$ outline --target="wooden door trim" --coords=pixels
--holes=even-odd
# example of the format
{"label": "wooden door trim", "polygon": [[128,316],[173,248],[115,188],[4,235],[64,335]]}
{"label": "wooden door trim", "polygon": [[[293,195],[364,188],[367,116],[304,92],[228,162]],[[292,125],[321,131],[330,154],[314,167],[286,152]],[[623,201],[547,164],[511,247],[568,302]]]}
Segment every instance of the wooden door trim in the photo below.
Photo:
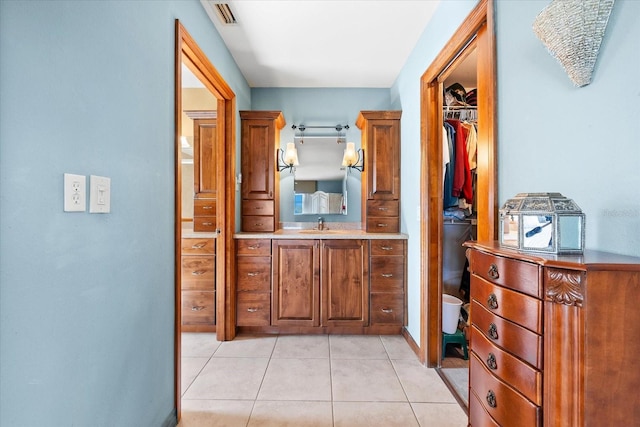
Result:
{"label": "wooden door trim", "polygon": [[494,118],[496,111],[496,57],[494,23],[494,0],[481,0],[457,30],[421,78],[421,202],[421,211],[427,213],[421,223],[421,258],[420,361],[430,366],[440,366],[441,340],[442,248],[443,225],[442,218],[442,125],[443,85],[440,78],[475,37],[474,47],[478,50],[478,93],[483,95],[478,98],[478,173],[477,194],[482,195],[482,199],[478,204],[478,239],[491,239],[495,238],[497,203],[497,124]]}
{"label": "wooden door trim", "polygon": [[230,301],[233,297],[235,262],[233,255],[235,251],[233,235],[235,231],[235,169],[236,156],[235,119],[236,113],[235,94],[177,18],[175,24],[175,43],[174,60],[175,74],[174,87],[175,159],[174,172],[175,176],[174,229],[175,266],[174,355],[174,396],[177,420],[181,418],[181,386],[180,382],[181,370],[181,256],[180,252],[182,235],[181,206],[182,187],[181,170],[181,144],[180,140],[181,126],[182,87],[181,83],[183,58],[186,58],[185,64],[214,95],[217,99],[218,139],[216,154],[218,159],[218,182],[222,183],[218,189],[218,200],[224,201],[217,206],[218,227],[222,231],[216,242],[216,331],[218,341],[233,339],[235,335],[235,326],[231,319],[235,319],[235,301]]}

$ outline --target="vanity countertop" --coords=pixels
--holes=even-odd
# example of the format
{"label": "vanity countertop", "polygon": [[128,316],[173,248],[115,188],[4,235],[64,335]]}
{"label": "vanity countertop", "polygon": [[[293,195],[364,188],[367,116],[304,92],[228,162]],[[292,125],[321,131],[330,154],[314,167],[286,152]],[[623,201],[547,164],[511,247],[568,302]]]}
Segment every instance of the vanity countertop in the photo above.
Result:
{"label": "vanity countertop", "polygon": [[238,239],[404,239],[408,239],[408,235],[403,233],[372,233],[364,231],[360,229],[333,229],[329,228],[324,230],[310,229],[279,229],[272,233],[260,233],[242,232],[234,234],[234,237]]}

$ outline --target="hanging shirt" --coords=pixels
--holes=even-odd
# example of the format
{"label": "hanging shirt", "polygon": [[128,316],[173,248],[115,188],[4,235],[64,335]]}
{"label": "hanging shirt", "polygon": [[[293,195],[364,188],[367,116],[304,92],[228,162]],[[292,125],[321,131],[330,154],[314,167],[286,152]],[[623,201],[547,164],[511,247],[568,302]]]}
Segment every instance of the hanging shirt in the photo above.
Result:
{"label": "hanging shirt", "polygon": [[455,129],[451,124],[445,122],[444,126],[446,130],[448,148],[450,161],[446,166],[443,193],[443,205],[445,209],[449,207],[458,206],[458,198],[453,196],[454,167],[455,161],[455,149],[454,151]]}
{"label": "hanging shirt", "polygon": [[452,125],[456,132],[454,147],[456,161],[454,167],[454,173],[453,190],[452,195],[456,197],[462,197],[466,199],[467,203],[471,204],[473,200],[473,190],[471,173],[466,145],[466,141],[468,134],[468,130],[463,126],[461,120],[450,119],[445,121]]}
{"label": "hanging shirt", "polygon": [[468,130],[468,134],[466,142],[466,146],[469,162],[469,167],[473,172],[477,167],[477,133],[475,124],[471,123],[464,122],[462,125]]}

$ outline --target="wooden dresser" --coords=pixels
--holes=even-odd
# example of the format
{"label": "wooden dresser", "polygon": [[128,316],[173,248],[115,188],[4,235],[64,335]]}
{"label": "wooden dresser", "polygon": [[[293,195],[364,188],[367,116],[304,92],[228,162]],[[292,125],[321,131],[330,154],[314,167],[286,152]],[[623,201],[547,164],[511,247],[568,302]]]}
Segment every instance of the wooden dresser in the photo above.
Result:
{"label": "wooden dresser", "polygon": [[215,238],[183,238],[181,244],[181,282],[182,304],[182,332],[212,332],[216,330],[215,265]]}
{"label": "wooden dresser", "polygon": [[580,256],[570,256],[526,254],[500,248],[497,242],[467,242],[471,275],[471,310],[469,420],[470,426],[546,426],[550,427],[579,426],[640,425],[640,406],[637,395],[640,384],[640,372],[634,363],[640,353],[640,308],[640,258],[589,251]]}

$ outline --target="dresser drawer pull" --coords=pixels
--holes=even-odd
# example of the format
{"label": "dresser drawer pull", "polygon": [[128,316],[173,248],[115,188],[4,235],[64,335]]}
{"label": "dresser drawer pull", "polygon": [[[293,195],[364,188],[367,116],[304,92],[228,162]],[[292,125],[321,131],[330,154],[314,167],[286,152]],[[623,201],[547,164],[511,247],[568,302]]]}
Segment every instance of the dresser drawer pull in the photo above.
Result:
{"label": "dresser drawer pull", "polygon": [[389,246],[382,246],[381,249],[385,251],[389,251],[393,250],[393,247]]}
{"label": "dresser drawer pull", "polygon": [[202,209],[205,210],[210,210],[214,208],[211,206],[203,206]]}
{"label": "dresser drawer pull", "polygon": [[381,274],[381,276],[385,278],[389,278],[393,277],[393,274],[383,274],[385,273]]}
{"label": "dresser drawer pull", "polygon": [[195,276],[199,276],[205,274],[206,272],[206,270],[196,270],[191,272],[191,275]]}
{"label": "dresser drawer pull", "polygon": [[498,303],[497,298],[495,294],[491,293],[488,298],[487,303],[489,309],[494,310],[498,308]]}
{"label": "dresser drawer pull", "polygon": [[203,222],[202,225],[205,226],[210,226],[215,225],[211,222]]}
{"label": "dresser drawer pull", "polygon": [[258,276],[259,273],[255,272],[250,272],[246,274],[250,277],[253,277]]}
{"label": "dresser drawer pull", "polygon": [[260,309],[256,308],[249,308],[248,307],[247,312],[254,313],[258,311]]}
{"label": "dresser drawer pull", "polygon": [[253,208],[256,210],[261,210],[264,208],[261,206],[257,206]]}
{"label": "dresser drawer pull", "polygon": [[378,210],[381,211],[386,211],[389,209],[386,207],[378,207]]}
{"label": "dresser drawer pull", "polygon": [[495,393],[491,390],[489,390],[486,396],[486,399],[488,404],[491,408],[495,408],[497,407],[497,403]]}
{"label": "dresser drawer pull", "polygon": [[379,223],[378,222],[377,227],[385,228],[383,227],[388,227],[388,224],[384,223]]}
{"label": "dresser drawer pull", "polygon": [[263,223],[254,223],[254,226],[258,227],[263,226]]}
{"label": "dresser drawer pull", "polygon": [[493,353],[489,353],[488,357],[486,361],[488,367],[492,370],[496,370],[497,368],[497,364],[495,356]]}
{"label": "dresser drawer pull", "polygon": [[247,249],[251,250],[255,250],[260,248],[260,247],[259,243],[258,245],[252,245],[247,247]]}
{"label": "dresser drawer pull", "polygon": [[191,249],[201,249],[206,246],[206,243],[204,242],[200,243],[199,243],[192,245]]}
{"label": "dresser drawer pull", "polygon": [[495,280],[499,278],[499,274],[497,266],[495,264],[491,264],[488,271],[488,275],[491,279]]}
{"label": "dresser drawer pull", "polygon": [[498,335],[497,326],[493,323],[492,322],[489,326],[488,330],[488,334],[491,339],[496,340],[498,339]]}
{"label": "dresser drawer pull", "polygon": [[206,307],[204,306],[192,306],[191,311],[195,311],[195,312],[203,310]]}
{"label": "dresser drawer pull", "polygon": [[380,310],[384,313],[388,313],[387,314],[393,313],[393,309],[388,308],[384,308]]}

